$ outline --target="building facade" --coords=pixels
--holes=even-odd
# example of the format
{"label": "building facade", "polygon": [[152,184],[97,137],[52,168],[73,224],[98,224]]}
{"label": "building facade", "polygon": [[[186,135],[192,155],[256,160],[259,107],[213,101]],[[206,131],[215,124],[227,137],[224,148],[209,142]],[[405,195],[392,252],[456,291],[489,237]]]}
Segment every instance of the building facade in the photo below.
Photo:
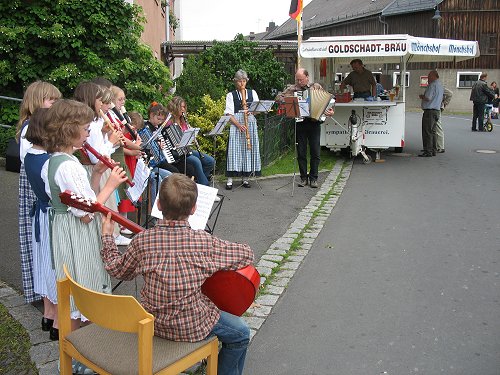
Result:
{"label": "building facade", "polygon": [[[454,95],[449,108],[457,111],[469,109],[470,88],[482,72],[488,72],[488,81],[500,81],[500,41],[498,35],[500,28],[500,0],[361,0],[354,2],[350,0],[314,0],[303,10],[304,39],[319,36],[344,36],[402,34],[443,39],[457,39],[478,41],[481,54],[478,58],[456,63],[411,63],[407,66],[406,83],[407,107],[419,107],[420,103],[418,96],[423,90],[421,79],[432,69],[437,69],[444,85],[452,91]],[[401,83],[400,68],[397,64],[372,64],[366,67],[376,74],[377,79],[388,89]],[[296,21],[291,19],[266,35],[264,39],[296,39]],[[335,76],[339,79],[351,70],[347,64],[336,68]],[[335,90],[335,82],[325,82],[325,86]]]}

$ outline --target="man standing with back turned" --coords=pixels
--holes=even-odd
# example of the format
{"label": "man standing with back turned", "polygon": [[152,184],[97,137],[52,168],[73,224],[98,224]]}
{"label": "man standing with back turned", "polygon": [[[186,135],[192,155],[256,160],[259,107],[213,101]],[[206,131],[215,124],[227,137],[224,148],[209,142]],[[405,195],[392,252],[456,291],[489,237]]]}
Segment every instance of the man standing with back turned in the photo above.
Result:
{"label": "man standing with back turned", "polygon": [[431,157],[436,155],[437,149],[437,137],[436,128],[441,114],[440,110],[444,92],[444,88],[439,80],[439,76],[437,71],[433,70],[428,73],[428,85],[423,95],[419,95],[421,102],[421,108],[423,109],[422,124],[422,131],[423,153],[417,156],[422,157]]}
{"label": "man standing with back turned", "polygon": [[484,131],[483,125],[484,121],[484,114],[485,106],[488,102],[494,98],[494,94],[493,90],[489,88],[486,81],[487,77],[487,73],[482,73],[479,80],[473,85],[470,96],[470,100],[473,101],[473,112],[472,127],[472,131]]}

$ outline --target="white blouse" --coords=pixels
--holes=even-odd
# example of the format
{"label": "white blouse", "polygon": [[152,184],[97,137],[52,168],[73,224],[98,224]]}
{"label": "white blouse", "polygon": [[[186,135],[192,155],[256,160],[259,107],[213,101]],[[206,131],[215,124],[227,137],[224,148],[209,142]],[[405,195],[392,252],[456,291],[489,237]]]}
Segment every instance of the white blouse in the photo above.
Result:
{"label": "white blouse", "polygon": [[[234,104],[232,92],[229,92],[226,96],[226,107],[224,113],[227,115],[235,115],[234,110]],[[257,94],[255,90],[252,90],[253,100],[254,101],[259,101],[258,95]],[[240,92],[237,92],[238,97],[241,99],[241,96]],[[247,97],[246,99],[248,100],[248,91],[246,91]]]}
{"label": "white blouse", "polygon": [[20,159],[22,164],[24,164],[24,159],[28,151],[32,146],[32,143],[26,140],[25,137],[29,124],[23,128],[23,129],[21,133],[20,140]]}
{"label": "white blouse", "polygon": [[[107,135],[102,135],[102,130],[104,121],[102,118],[98,118],[98,119],[91,122],[89,127],[90,131],[89,137],[87,139],[87,143],[97,151],[101,154],[106,156],[110,156],[115,150],[112,143],[108,139]],[[89,158],[92,164],[96,164],[99,160],[92,154],[88,151]]]}
{"label": "white blouse", "polygon": [[[77,194],[95,201],[96,195],[91,187],[87,172],[75,156],[66,154],[71,157],[72,160],[65,161],[61,163],[54,176],[54,181],[61,191],[69,190]],[[45,184],[45,190],[52,199],[48,179],[48,161],[42,166],[41,176]],[[87,212],[71,207],[68,210],[77,217],[82,217],[88,214]],[[62,155],[65,153],[57,152],[52,156]]]}

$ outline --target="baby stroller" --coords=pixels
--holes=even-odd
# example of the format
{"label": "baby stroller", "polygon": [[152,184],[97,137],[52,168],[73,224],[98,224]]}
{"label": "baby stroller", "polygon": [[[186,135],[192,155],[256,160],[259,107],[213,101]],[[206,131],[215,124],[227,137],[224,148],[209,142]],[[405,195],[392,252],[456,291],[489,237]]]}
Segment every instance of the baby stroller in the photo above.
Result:
{"label": "baby stroller", "polygon": [[487,104],[485,105],[484,114],[484,131],[491,132],[492,132],[493,128],[493,125],[491,119],[492,104]]}

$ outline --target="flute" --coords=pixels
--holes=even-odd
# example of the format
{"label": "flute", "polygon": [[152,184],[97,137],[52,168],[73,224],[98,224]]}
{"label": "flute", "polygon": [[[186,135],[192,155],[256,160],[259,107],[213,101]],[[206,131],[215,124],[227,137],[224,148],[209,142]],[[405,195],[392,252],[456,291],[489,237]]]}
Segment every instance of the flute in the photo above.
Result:
{"label": "flute", "polygon": [[121,123],[127,130],[131,135],[132,138],[135,142],[137,139],[137,135],[135,131],[133,129],[127,118],[125,117],[126,113],[126,109],[123,105],[119,111],[116,107],[111,108],[113,111],[117,116]]}
{"label": "flute", "polygon": [[[109,169],[113,169],[117,164],[113,161],[111,161],[106,158],[86,142],[83,144],[83,148],[87,151],[91,153],[99,160],[109,168]],[[125,182],[130,186],[132,187],[136,184],[128,178]]]}
{"label": "flute", "polygon": [[246,100],[246,89],[242,88],[241,92],[242,102],[242,108],[244,111],[243,115],[244,117],[245,134],[246,140],[246,145],[248,150],[251,150],[252,148],[248,126],[248,108]]}

